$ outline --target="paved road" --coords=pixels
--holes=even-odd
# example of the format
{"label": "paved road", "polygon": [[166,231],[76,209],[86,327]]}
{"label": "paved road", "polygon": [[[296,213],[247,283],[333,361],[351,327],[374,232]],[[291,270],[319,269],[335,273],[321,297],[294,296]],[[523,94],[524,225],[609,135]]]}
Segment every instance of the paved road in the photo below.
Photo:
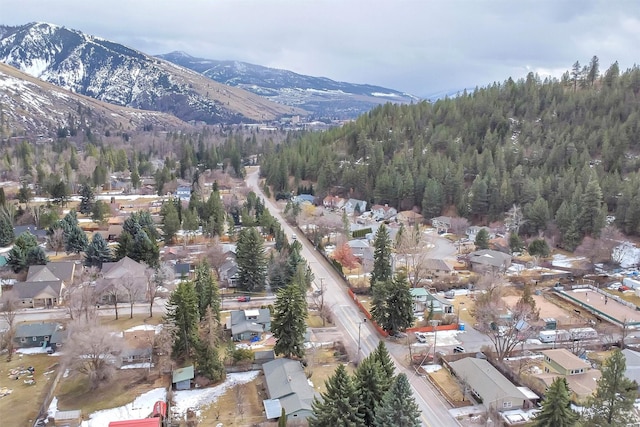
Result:
{"label": "paved road", "polygon": [[[322,282],[325,287],[325,304],[332,308],[337,326],[348,340],[344,345],[349,345],[353,352],[358,354],[357,358],[365,357],[374,350],[380,340],[378,335],[369,322],[363,322],[363,316],[350,299],[344,287],[342,279],[305,238],[298,239],[302,245],[302,256],[307,260],[316,280],[316,284]],[[397,371],[406,373],[412,386],[416,400],[422,412],[421,421],[424,426],[433,427],[459,426],[459,423],[448,413],[448,406],[425,380],[399,364],[395,359]],[[264,196],[258,182],[259,172],[256,168],[247,175],[247,184],[255,193],[263,198],[272,215],[278,220],[290,240],[295,231],[283,218],[277,205]],[[358,352],[358,343],[360,343],[360,348]]]}

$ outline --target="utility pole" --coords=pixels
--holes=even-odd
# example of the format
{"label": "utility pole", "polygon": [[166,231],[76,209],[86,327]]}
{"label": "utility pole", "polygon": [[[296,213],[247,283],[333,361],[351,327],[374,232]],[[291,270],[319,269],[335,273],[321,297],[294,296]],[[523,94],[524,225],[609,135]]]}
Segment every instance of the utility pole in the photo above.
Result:
{"label": "utility pole", "polygon": [[434,319],[432,320],[429,321],[429,322],[434,329],[434,346],[433,344],[434,352],[433,359],[435,362],[436,356],[437,336],[437,327],[440,321],[441,320]]}

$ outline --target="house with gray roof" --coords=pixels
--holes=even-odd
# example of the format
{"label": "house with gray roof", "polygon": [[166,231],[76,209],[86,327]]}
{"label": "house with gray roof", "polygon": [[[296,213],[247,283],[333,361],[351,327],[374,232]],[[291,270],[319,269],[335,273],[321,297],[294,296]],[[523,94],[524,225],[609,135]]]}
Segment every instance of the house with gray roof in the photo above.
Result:
{"label": "house with gray roof", "polygon": [[18,306],[22,308],[51,307],[59,305],[63,300],[63,293],[65,288],[63,282],[59,279],[48,281],[20,282],[14,284],[13,288],[17,293],[19,300]]}
{"label": "house with gray roof", "polygon": [[452,227],[452,218],[444,216],[439,216],[431,219],[432,227],[436,229],[438,233],[446,233],[450,231]]}
{"label": "house with gray roof", "polygon": [[[148,280],[145,266],[128,257],[125,257],[116,262],[103,263],[101,272],[101,276],[96,282],[96,288],[100,295],[101,303],[112,303],[113,293],[109,292],[115,287],[121,287],[125,281],[128,284],[134,284],[146,290]],[[145,298],[146,292],[139,292],[139,299]]]}
{"label": "house with gray roof", "polygon": [[256,336],[261,336],[263,332],[270,331],[271,321],[271,315],[269,309],[262,308],[260,309],[252,309],[231,311],[227,328],[231,330],[232,338],[236,341],[249,340]]}
{"label": "house with gray roof", "polygon": [[489,270],[500,271],[504,271],[510,267],[512,259],[511,255],[501,252],[493,250],[483,249],[485,250],[480,250],[470,253],[468,257],[469,267],[472,271],[485,271]]}
{"label": "house with gray roof", "polygon": [[453,373],[465,387],[465,392],[470,392],[477,398],[479,398],[487,409],[493,408],[498,411],[503,411],[517,409],[526,409],[531,406],[530,397],[530,393],[525,394],[525,392],[511,382],[486,360],[472,357],[468,357],[449,363]]}
{"label": "house with gray roof", "polygon": [[411,288],[412,302],[414,313],[420,313],[425,311],[425,310],[433,308],[434,313],[443,314],[453,314],[453,304],[449,301],[433,292],[428,291],[427,289],[418,287],[419,288]]}
{"label": "house with gray roof", "polygon": [[367,202],[362,200],[356,199],[350,199],[344,204],[343,208],[348,215],[352,215],[356,212],[363,213],[367,211]]}
{"label": "house with gray roof", "polygon": [[281,417],[281,409],[284,408],[288,421],[299,419],[305,419],[312,415],[312,404],[314,397],[320,397],[309,383],[303,367],[299,361],[284,358],[280,358],[263,364],[263,370],[265,377],[265,382],[269,399],[263,401],[267,419],[275,419]]}
{"label": "house with gray roof", "polygon": [[26,280],[29,281],[48,281],[58,279],[62,280],[64,283],[68,284],[72,283],[75,272],[76,264],[73,262],[49,262],[45,265],[34,265],[29,267],[28,274]]}
{"label": "house with gray roof", "polygon": [[38,227],[34,224],[30,224],[26,225],[15,226],[13,229],[14,233],[14,237],[17,238],[23,233],[28,232],[35,236],[38,241],[45,241],[47,237],[47,231],[42,229],[38,229]]}
{"label": "house with gray roof", "polygon": [[22,323],[17,325],[14,340],[15,344],[18,348],[49,347],[54,335],[62,326],[56,322],[43,322],[30,324]]}

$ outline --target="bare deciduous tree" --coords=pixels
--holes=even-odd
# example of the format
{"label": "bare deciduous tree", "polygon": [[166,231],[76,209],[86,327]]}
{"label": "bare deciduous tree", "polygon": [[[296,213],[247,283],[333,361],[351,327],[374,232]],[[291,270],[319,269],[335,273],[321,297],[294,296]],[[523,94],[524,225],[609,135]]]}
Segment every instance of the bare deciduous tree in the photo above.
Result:
{"label": "bare deciduous tree", "polygon": [[479,282],[479,286],[484,292],[478,294],[472,313],[478,323],[478,330],[488,336],[494,346],[496,358],[502,360],[510,355],[517,345],[522,343],[536,332],[531,323],[538,319],[539,311],[535,306],[535,302],[530,295],[530,291],[526,289],[521,298],[515,305],[511,306],[505,303],[502,297],[504,289],[503,281],[494,275],[486,275]]}
{"label": "bare deciduous tree", "polygon": [[156,298],[164,296],[170,289],[171,284],[174,279],[174,271],[170,264],[162,263],[157,269],[149,268],[146,270],[147,282],[147,295],[149,302],[149,311],[150,317],[153,317],[153,309]]}
{"label": "bare deciduous tree", "polygon": [[7,361],[11,361],[13,353],[13,341],[15,333],[15,319],[20,301],[17,291],[13,290],[2,292],[0,299],[0,316],[8,326],[4,335],[4,343],[3,347],[8,350]]}
{"label": "bare deciduous tree", "polygon": [[96,267],[89,267],[80,270],[73,279],[73,282],[65,288],[65,299],[66,307],[71,319],[74,320],[84,315],[84,320],[87,322],[95,318],[96,314],[96,304],[97,298],[94,285],[94,280],[98,277],[99,271]]}
{"label": "bare deciduous tree", "polygon": [[427,264],[433,244],[430,236],[421,232],[419,225],[417,223],[415,226],[404,230],[397,242],[396,247],[396,251],[399,261],[403,262],[411,287],[418,287],[422,281],[429,273]]}
{"label": "bare deciduous tree", "polygon": [[147,285],[148,281],[142,281],[136,278],[128,277],[123,279],[120,287],[122,291],[127,297],[130,307],[130,318],[133,318],[133,311],[134,305],[138,298],[142,295],[148,290]]}
{"label": "bare deciduous tree", "polygon": [[214,270],[217,276],[218,281],[220,281],[222,267],[228,259],[227,255],[224,251],[222,245],[216,241],[210,246],[206,250],[204,256],[213,270]]}
{"label": "bare deciduous tree", "polygon": [[464,235],[469,226],[469,222],[466,218],[458,217],[452,217],[451,220],[451,229],[454,234],[459,235]]}
{"label": "bare deciduous tree", "polygon": [[108,297],[108,304],[113,304],[115,312],[115,320],[118,320],[119,316],[118,307],[118,298],[122,295],[123,291],[120,285],[114,281],[110,280],[103,280],[98,281],[96,291],[99,296],[103,296],[103,295]]}
{"label": "bare deciduous tree", "polygon": [[116,369],[114,356],[122,349],[122,338],[104,326],[100,326],[97,322],[81,322],[75,321],[69,327],[69,337],[65,345],[63,361],[71,370],[87,376],[90,382],[91,389],[96,389],[102,384],[110,381]]}
{"label": "bare deciduous tree", "polygon": [[64,250],[65,248],[64,236],[64,232],[62,228],[56,228],[53,232],[48,238],[47,243],[48,247],[55,252],[57,257],[59,252]]}

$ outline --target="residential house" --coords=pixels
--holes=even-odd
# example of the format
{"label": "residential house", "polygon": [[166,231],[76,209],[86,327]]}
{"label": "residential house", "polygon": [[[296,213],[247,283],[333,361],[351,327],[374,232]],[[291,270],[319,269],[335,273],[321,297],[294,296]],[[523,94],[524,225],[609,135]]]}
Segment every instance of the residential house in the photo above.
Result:
{"label": "residential house", "polygon": [[391,207],[387,204],[383,205],[376,204],[371,207],[372,216],[376,220],[386,220],[390,219],[396,215],[397,215],[397,210],[393,207]]}
{"label": "residential house", "polygon": [[477,398],[479,398],[487,409],[494,409],[498,411],[506,411],[516,409],[528,409],[531,405],[530,399],[531,395],[531,391],[525,388],[518,387],[511,382],[486,360],[478,358],[467,357],[450,363],[450,366],[453,373],[465,387],[465,392],[469,391]]}
{"label": "residential house", "polygon": [[338,210],[342,208],[346,202],[345,199],[341,198],[342,197],[327,195],[323,200],[323,207],[326,209],[334,210]]}
{"label": "residential house", "polygon": [[452,217],[440,216],[431,219],[432,228],[433,226],[439,234],[446,233],[450,232],[452,228]]}
{"label": "residential house", "polygon": [[175,390],[187,390],[191,388],[191,382],[195,376],[194,365],[189,366],[173,370],[172,377],[172,384]]}
{"label": "residential house", "polygon": [[427,274],[430,278],[440,278],[450,276],[454,271],[453,267],[448,264],[447,262],[441,259],[425,259],[424,262],[424,269]]}
{"label": "residential house", "polygon": [[53,307],[59,305],[64,300],[64,291],[66,287],[66,283],[72,283],[75,272],[75,264],[72,262],[50,262],[45,265],[38,265],[30,266],[28,272],[26,281],[14,284],[13,288],[17,293],[20,300],[19,306],[32,308],[39,307]]}
{"label": "residential house", "polygon": [[489,239],[491,239],[495,237],[495,233],[493,233],[489,227],[483,226],[472,226],[468,227],[465,233],[468,239],[472,241],[475,241],[478,234],[481,230],[486,230],[487,234],[488,232]]}
{"label": "residential house", "polygon": [[349,215],[354,215],[356,212],[360,214],[367,211],[367,202],[362,200],[354,199],[349,199],[344,205],[345,212]]}
{"label": "residential house", "polygon": [[303,204],[305,203],[314,204],[315,200],[315,196],[314,196],[310,194],[299,194],[292,199],[293,202],[297,204]]}
{"label": "residential house", "polygon": [[348,246],[350,247],[352,252],[355,257],[359,259],[362,264],[373,265],[374,253],[374,248],[365,240],[359,239],[355,239],[347,242]]}
{"label": "residential house", "polygon": [[421,214],[412,210],[408,210],[406,211],[400,211],[396,216],[397,222],[412,226],[416,224],[421,224],[425,218]]}
{"label": "residential house", "polygon": [[271,318],[270,311],[265,308],[253,309],[231,311],[227,328],[231,330],[232,338],[237,341],[249,340],[257,336],[261,336],[263,332],[267,332],[270,331],[271,323]]}
{"label": "residential house", "polygon": [[468,255],[469,268],[473,271],[484,271],[491,270],[504,271],[510,267],[512,259],[511,255],[498,251],[485,249],[472,252]]}
{"label": "residential house", "polygon": [[28,272],[26,280],[29,281],[40,281],[45,280],[60,279],[66,284],[72,283],[74,277],[76,265],[74,262],[49,262],[45,265],[38,265],[30,266]]}
{"label": "residential house", "polygon": [[58,322],[43,322],[41,323],[33,323],[29,324],[23,323],[17,325],[14,340],[16,347],[20,348],[43,347],[41,348],[49,347],[52,341],[54,334],[63,327]]}
{"label": "residential house", "polygon": [[17,226],[13,227],[14,237],[17,238],[23,233],[28,232],[35,236],[38,241],[46,241],[47,237],[47,231],[40,229],[34,224],[29,224],[25,225]]}
{"label": "residential house", "polygon": [[23,308],[50,307],[58,306],[64,300],[64,291],[65,287],[63,283],[59,278],[51,281],[19,282],[14,284],[13,288],[17,293],[19,300],[19,307]]}
{"label": "residential house", "polygon": [[263,370],[265,377],[265,382],[269,399],[263,401],[267,419],[276,419],[280,417],[282,412],[283,407],[288,421],[305,419],[313,414],[311,405],[315,397],[319,397],[319,395],[309,383],[303,367],[300,362],[284,358],[280,358],[263,364]]}
{"label": "residential house", "polygon": [[233,288],[237,287],[238,271],[238,267],[236,261],[233,259],[228,259],[220,268],[220,284],[224,287]]}
{"label": "residential house", "polygon": [[414,313],[420,313],[433,308],[434,314],[453,314],[453,304],[449,301],[433,292],[431,292],[424,288],[411,288],[410,292],[412,296]]}
{"label": "residential house", "polygon": [[[101,276],[96,282],[96,288],[106,290],[115,287],[121,287],[124,283],[129,284],[136,285],[145,290],[146,290],[148,278],[146,268],[143,264],[139,263],[128,257],[125,257],[116,262],[103,263],[101,272]],[[111,302],[112,296],[109,292],[100,296],[103,303],[107,303]],[[146,292],[138,292],[140,300],[146,299]]]}
{"label": "residential house", "polygon": [[188,201],[190,200],[192,188],[189,186],[183,185],[185,186],[178,186],[176,190],[176,197],[182,201]]}
{"label": "residential house", "polygon": [[565,348],[542,351],[543,357],[543,367],[544,373],[536,376],[543,383],[545,387],[549,387],[555,378],[560,376],[565,378],[573,395],[573,399],[577,402],[582,401],[591,395],[597,388],[597,381],[601,376],[601,371],[591,368],[591,364],[575,355]]}
{"label": "residential house", "polygon": [[124,349],[120,352],[118,362],[119,366],[132,364],[151,363],[152,359],[152,353],[155,337],[155,329],[149,330],[136,330],[123,332]]}

